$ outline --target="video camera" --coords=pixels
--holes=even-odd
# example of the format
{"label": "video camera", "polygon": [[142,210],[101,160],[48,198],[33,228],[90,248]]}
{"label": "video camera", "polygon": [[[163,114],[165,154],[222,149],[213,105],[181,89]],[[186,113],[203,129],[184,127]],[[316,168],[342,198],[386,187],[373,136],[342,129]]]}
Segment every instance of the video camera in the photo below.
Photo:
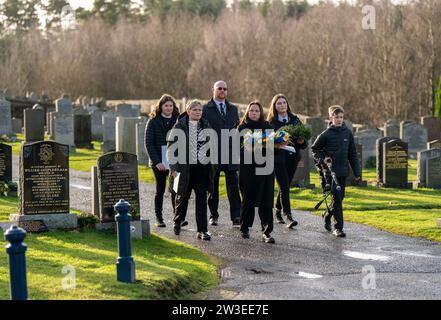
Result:
{"label": "video camera", "polygon": [[[335,173],[332,169],[332,165],[333,161],[332,159],[332,155],[327,155],[324,160],[325,161],[320,162],[316,162],[316,166],[320,176],[322,191],[323,199],[318,202],[314,209],[317,210],[319,209],[323,202],[326,202],[326,200],[331,193],[333,189],[340,191],[341,189],[340,185],[339,185],[337,177]],[[327,202],[326,204],[328,209]]]}

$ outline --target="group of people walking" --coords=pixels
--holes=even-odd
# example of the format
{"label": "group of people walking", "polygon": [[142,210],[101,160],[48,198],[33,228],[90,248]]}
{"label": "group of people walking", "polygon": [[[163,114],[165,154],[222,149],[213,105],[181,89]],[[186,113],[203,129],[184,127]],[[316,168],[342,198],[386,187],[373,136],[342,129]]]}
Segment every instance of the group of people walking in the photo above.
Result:
{"label": "group of people walking", "polygon": [[[228,87],[225,81],[217,81],[213,87],[213,96],[204,106],[199,100],[192,100],[186,106],[186,110],[181,115],[173,97],[165,94],[160,98],[150,115],[145,134],[146,147],[152,169],[156,180],[155,211],[157,227],[166,227],[163,214],[163,199],[168,178],[174,217],[174,234],[179,235],[182,227],[188,224],[186,217],[189,199],[193,190],[195,195],[195,202],[197,237],[203,240],[210,240],[211,236],[208,230],[208,224],[215,226],[219,224],[219,182],[222,171],[224,173],[226,189],[230,208],[231,225],[240,227],[241,236],[246,239],[250,237],[249,230],[253,224],[256,208],[261,221],[262,241],[269,243],[275,243],[272,234],[274,221],[273,214],[275,179],[278,185],[275,216],[276,223],[285,224],[290,228],[299,224],[292,217],[290,202],[290,186],[300,159],[300,150],[306,148],[308,142],[301,138],[291,138],[290,143],[295,150],[280,148],[286,144],[274,144],[274,169],[268,174],[256,174],[256,168],[264,166],[255,161],[254,150],[251,162],[244,161],[244,147],[242,142],[239,164],[233,161],[232,143],[228,143],[228,150],[222,149],[223,143],[216,143],[218,162],[208,162],[203,160],[206,144],[210,142],[210,136],[203,133],[205,129],[213,129],[220,141],[222,130],[236,130],[241,131],[245,129],[250,131],[271,129],[277,130],[286,125],[296,125],[302,123],[292,111],[286,97],[282,94],[278,94],[273,97],[266,120],[260,101],[253,101],[248,104],[244,116],[240,120],[238,108],[227,100]],[[175,130],[180,130],[185,133],[185,160],[167,163],[170,156],[179,151],[173,147],[177,142],[176,136],[171,134]],[[314,153],[315,160],[323,162],[327,156],[326,143],[322,138],[320,150]],[[360,176],[358,164],[353,162],[353,137],[347,145],[352,165],[356,176]],[[326,216],[325,226],[327,230],[329,219],[334,214],[332,208]],[[339,220],[338,228],[342,233],[343,223]],[[342,219],[342,211],[338,211],[337,217]],[[263,153],[266,147],[263,143]],[[335,198],[342,200],[342,196]],[[208,219],[208,208],[210,212]]]}

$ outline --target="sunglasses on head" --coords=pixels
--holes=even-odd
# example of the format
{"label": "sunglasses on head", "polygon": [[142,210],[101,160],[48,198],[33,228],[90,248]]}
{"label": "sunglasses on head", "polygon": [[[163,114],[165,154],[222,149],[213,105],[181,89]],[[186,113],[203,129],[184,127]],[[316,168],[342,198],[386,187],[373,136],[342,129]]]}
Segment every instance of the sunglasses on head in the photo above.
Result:
{"label": "sunglasses on head", "polygon": [[222,91],[227,91],[227,88],[222,87],[218,87],[216,89],[221,91],[224,90]]}

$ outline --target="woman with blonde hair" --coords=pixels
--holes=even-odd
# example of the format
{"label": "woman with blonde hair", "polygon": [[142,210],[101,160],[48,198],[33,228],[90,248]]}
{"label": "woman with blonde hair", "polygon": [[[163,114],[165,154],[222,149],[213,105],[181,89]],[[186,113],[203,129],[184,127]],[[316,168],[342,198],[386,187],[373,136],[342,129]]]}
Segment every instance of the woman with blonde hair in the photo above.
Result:
{"label": "woman with blonde hair", "polygon": [[[210,240],[212,236],[208,233],[207,208],[207,201],[208,191],[212,192],[214,176],[216,173],[216,166],[209,162],[205,161],[209,154],[205,154],[201,149],[205,144],[210,142],[209,136],[204,133],[204,129],[211,129],[209,122],[202,117],[202,103],[197,100],[191,100],[186,107],[186,112],[180,115],[170,134],[168,144],[167,156],[170,160],[172,157],[178,161],[170,161],[171,175],[171,181],[176,192],[174,226],[174,231],[176,235],[180,234],[182,223],[185,219],[187,211],[188,203],[192,190],[195,192],[195,209],[197,229],[197,239]],[[185,143],[183,150],[185,150],[185,158],[178,156],[180,150],[174,150],[174,154],[171,147],[178,142],[178,148],[182,147],[181,143]],[[178,140],[178,130],[181,130],[185,135],[185,142]]]}

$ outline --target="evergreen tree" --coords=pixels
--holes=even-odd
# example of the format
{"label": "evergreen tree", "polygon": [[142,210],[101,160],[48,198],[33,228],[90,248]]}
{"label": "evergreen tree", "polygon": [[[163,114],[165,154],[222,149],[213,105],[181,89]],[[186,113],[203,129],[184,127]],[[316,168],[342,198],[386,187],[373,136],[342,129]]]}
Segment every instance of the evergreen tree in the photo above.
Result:
{"label": "evergreen tree", "polygon": [[39,8],[41,8],[41,0],[5,0],[0,6],[0,15],[4,17],[4,23],[3,21],[4,28],[14,29],[19,32],[22,31],[26,31],[38,25],[39,21],[37,10]]}

